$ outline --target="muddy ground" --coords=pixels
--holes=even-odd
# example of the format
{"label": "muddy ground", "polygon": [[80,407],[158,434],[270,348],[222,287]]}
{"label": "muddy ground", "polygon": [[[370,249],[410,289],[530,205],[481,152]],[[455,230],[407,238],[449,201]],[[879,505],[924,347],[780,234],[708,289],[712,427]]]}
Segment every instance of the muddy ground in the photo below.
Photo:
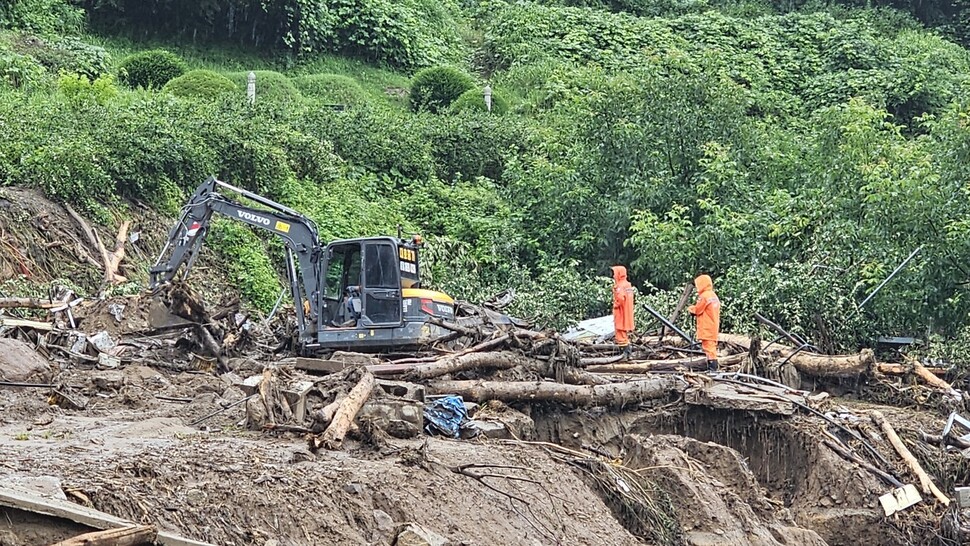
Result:
{"label": "muddy ground", "polygon": [[[118,370],[67,370],[55,380],[72,386],[90,400],[85,410],[68,410],[49,405],[47,392],[39,389],[0,389],[0,473],[5,483],[40,477],[54,477],[69,500],[213,544],[393,544],[398,526],[414,521],[458,544],[891,544],[913,544],[905,517],[885,518],[876,498],[890,489],[865,471],[847,464],[818,443],[818,424],[808,418],[770,418],[675,405],[637,411],[567,410],[551,406],[521,407],[533,418],[536,431],[523,441],[457,440],[424,436],[407,441],[391,438],[350,440],[342,451],[311,453],[301,435],[246,431],[240,425],[246,414],[241,404],[193,427],[188,424],[244,396],[224,378],[134,365]],[[49,544],[59,531],[69,536],[76,528],[53,529],[43,540],[16,519],[0,518],[0,545]],[[620,480],[648,492],[655,516],[649,529],[629,512],[633,501],[622,498]],[[601,461],[600,476],[611,468],[628,470],[607,487],[582,465]],[[483,465],[475,471],[492,475],[480,481],[457,470],[467,464]],[[575,450],[575,454],[546,447],[544,441]],[[667,536],[657,536],[664,523],[673,529]]]}

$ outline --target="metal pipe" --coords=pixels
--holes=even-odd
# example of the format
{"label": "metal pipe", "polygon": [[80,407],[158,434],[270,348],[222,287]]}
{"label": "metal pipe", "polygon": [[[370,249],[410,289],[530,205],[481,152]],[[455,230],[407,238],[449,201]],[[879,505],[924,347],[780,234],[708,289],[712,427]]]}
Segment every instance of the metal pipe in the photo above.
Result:
{"label": "metal pipe", "polygon": [[873,297],[904,267],[919,253],[922,248],[922,244],[914,250],[903,262],[899,264],[893,272],[879,285],[857,306],[860,311],[865,304]]}
{"label": "metal pipe", "polygon": [[642,303],[643,307],[652,315],[656,318],[661,321],[662,324],[688,342],[690,348],[696,344],[692,337],[688,335],[671,322],[665,317],[645,303]]}

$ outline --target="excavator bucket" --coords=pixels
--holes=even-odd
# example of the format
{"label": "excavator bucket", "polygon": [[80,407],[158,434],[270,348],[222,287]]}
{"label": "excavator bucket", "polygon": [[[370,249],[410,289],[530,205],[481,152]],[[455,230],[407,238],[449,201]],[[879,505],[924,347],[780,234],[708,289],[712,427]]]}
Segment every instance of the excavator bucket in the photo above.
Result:
{"label": "excavator bucket", "polygon": [[153,330],[166,330],[186,327],[192,324],[192,322],[172,312],[165,302],[161,295],[156,294],[152,299],[149,309],[148,320],[149,327]]}
{"label": "excavator bucket", "polygon": [[179,328],[194,324],[203,324],[209,321],[202,298],[182,282],[172,282],[159,287],[153,292],[148,319],[149,326],[153,329],[160,330]]}

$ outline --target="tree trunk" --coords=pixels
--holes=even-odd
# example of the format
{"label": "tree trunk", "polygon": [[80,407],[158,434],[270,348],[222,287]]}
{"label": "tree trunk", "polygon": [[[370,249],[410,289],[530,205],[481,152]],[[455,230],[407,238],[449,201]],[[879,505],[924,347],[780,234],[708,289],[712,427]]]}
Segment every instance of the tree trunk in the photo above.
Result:
{"label": "tree trunk", "polygon": [[801,352],[796,353],[788,348],[779,352],[782,357],[788,358],[798,371],[804,374],[817,377],[840,377],[845,378],[858,376],[867,373],[875,364],[874,352],[870,349],[864,349],[857,355],[842,355],[832,356]]}
{"label": "tree trunk", "polygon": [[440,381],[429,384],[427,389],[435,394],[457,394],[468,400],[479,402],[498,400],[505,402],[554,402],[574,406],[604,406],[619,407],[638,404],[647,400],[662,398],[674,393],[680,393],[686,390],[687,385],[681,378],[671,375],[636,381],[598,385],[569,385],[553,382],[503,382],[481,381]]}
{"label": "tree trunk", "polygon": [[54,302],[33,298],[9,297],[11,298],[0,298],[0,309],[19,308],[46,309],[50,309],[64,305],[62,302]]}
{"label": "tree trunk", "polygon": [[[688,282],[684,287],[680,298],[673,312],[669,318],[669,322],[676,325],[676,323],[682,311],[686,305],[694,288],[693,282]],[[669,330],[665,325],[661,330],[661,341],[665,337],[673,334],[673,331]]]}
{"label": "tree trunk", "polygon": [[947,507],[951,500],[939,490],[928,475],[922,468],[918,461],[911,453],[881,412],[877,411],[872,411],[870,415],[874,423],[880,427],[891,443],[897,452],[913,473],[918,477],[924,494],[931,494]]}
{"label": "tree trunk", "polygon": [[109,252],[95,230],[76,212],[69,205],[65,205],[67,212],[78,224],[90,242],[97,250],[103,261],[105,286],[122,283],[128,279],[117,273],[125,253],[125,243],[131,222],[127,220],[121,223],[113,251]]}
{"label": "tree trunk", "polygon": [[519,365],[529,366],[530,358],[510,352],[486,352],[482,353],[470,353],[446,357],[431,363],[417,365],[404,375],[404,379],[410,381],[422,380],[462,371],[481,369],[509,369]]}
{"label": "tree trunk", "polygon": [[341,403],[332,420],[323,434],[311,439],[311,447],[315,450],[322,446],[329,450],[339,449],[345,436],[350,429],[358,413],[373,391],[375,384],[374,374],[365,370],[358,383]]}
{"label": "tree trunk", "polygon": [[[604,373],[648,373],[652,371],[671,371],[683,367],[689,370],[706,369],[707,365],[706,357],[688,357],[688,358],[664,360],[635,361],[613,364],[590,366],[585,369],[589,372]],[[742,353],[719,358],[718,361],[721,366],[733,366],[741,363],[747,355]]]}
{"label": "tree trunk", "polygon": [[57,543],[51,546],[138,546],[154,544],[157,532],[153,526],[144,526],[140,525],[87,533]]}

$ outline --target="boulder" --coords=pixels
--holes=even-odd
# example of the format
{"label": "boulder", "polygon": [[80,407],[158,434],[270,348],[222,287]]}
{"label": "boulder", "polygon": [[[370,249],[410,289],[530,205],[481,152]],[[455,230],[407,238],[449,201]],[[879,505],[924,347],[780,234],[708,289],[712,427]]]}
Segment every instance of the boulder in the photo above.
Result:
{"label": "boulder", "polygon": [[16,339],[2,338],[0,342],[0,379],[15,382],[24,382],[32,380],[50,381],[52,373],[51,366],[48,360],[35,352],[32,346]]}

